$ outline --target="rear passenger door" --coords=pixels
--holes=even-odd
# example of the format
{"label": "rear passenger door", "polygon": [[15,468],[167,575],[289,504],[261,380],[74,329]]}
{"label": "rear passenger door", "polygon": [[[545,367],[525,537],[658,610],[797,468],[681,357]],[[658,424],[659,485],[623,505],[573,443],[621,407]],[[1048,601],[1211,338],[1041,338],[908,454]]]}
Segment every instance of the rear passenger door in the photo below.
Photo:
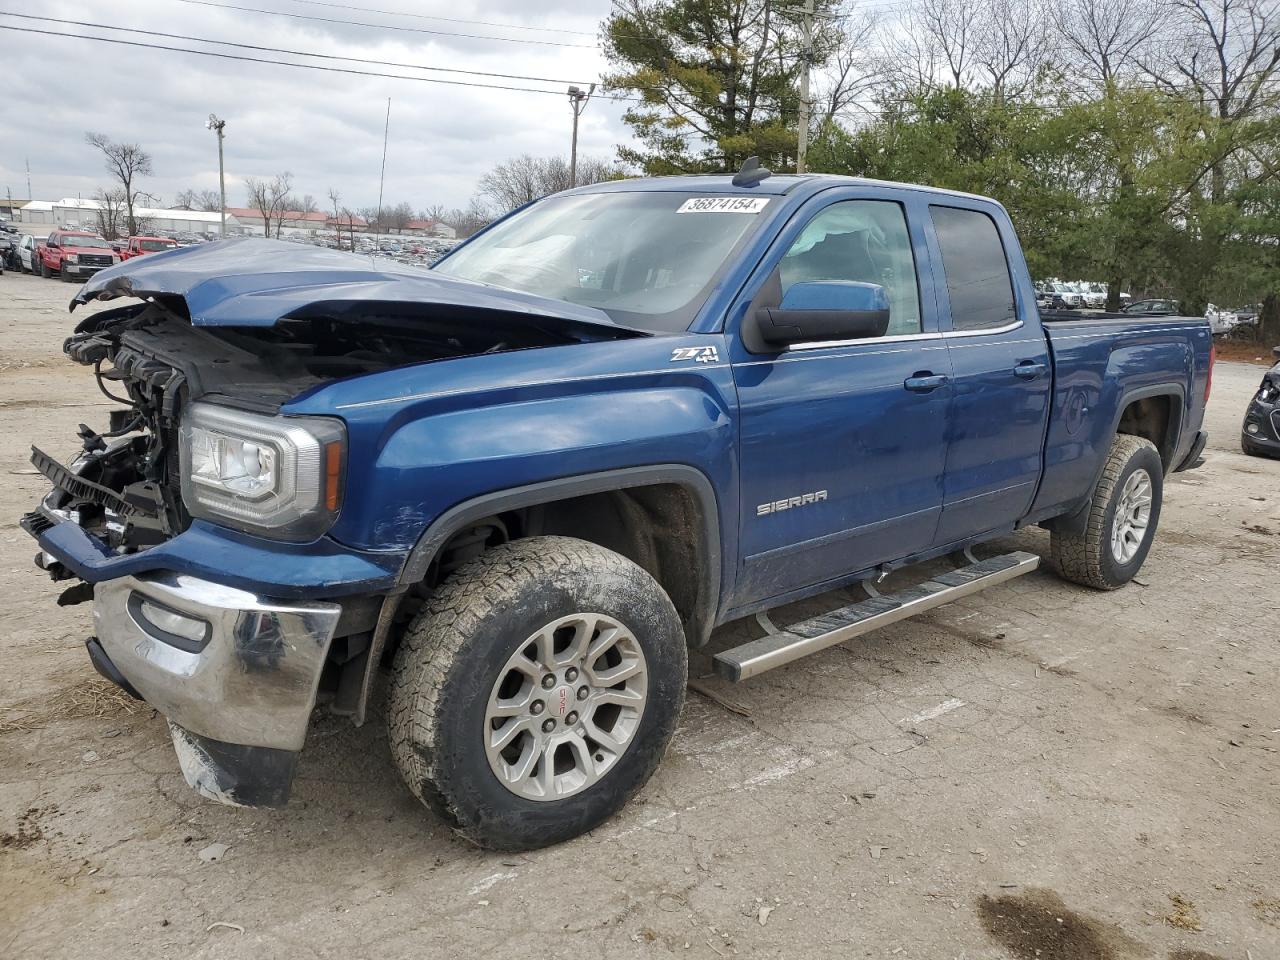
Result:
{"label": "rear passenger door", "polygon": [[997,209],[974,201],[972,207],[950,197],[947,204],[930,203],[930,220],[943,274],[944,336],[950,357],[954,386],[951,402],[944,485],[944,502],[936,543],[945,545],[1011,526],[1029,511],[1039,480],[1052,381],[1051,361],[1028,282],[1025,290],[1016,290],[1013,278],[1027,275],[1017,241],[1006,218],[993,216]]}

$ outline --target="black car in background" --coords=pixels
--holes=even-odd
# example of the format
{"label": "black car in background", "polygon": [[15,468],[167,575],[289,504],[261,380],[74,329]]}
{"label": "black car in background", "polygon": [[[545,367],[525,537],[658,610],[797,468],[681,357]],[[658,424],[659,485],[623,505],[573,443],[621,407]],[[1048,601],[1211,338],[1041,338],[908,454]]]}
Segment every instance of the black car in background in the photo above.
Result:
{"label": "black car in background", "polygon": [[1242,427],[1241,445],[1246,454],[1280,458],[1280,363],[1276,363],[1264,376],[1260,387],[1250,403]]}
{"label": "black car in background", "polygon": [[0,221],[0,268],[18,269],[17,251],[22,235],[17,229],[7,222]]}
{"label": "black car in background", "polygon": [[1175,316],[1179,314],[1179,304],[1177,300],[1161,299],[1147,299],[1132,303],[1122,308],[1121,312],[1127,314],[1155,316]]}

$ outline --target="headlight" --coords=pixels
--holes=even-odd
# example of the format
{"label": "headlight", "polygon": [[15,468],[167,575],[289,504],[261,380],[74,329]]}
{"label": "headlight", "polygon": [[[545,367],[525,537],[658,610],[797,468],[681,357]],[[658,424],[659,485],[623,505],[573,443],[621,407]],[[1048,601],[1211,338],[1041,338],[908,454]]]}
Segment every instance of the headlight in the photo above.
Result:
{"label": "headlight", "polygon": [[69,254],[64,258],[67,263],[72,264],[78,264],[78,255],[74,254]]}
{"label": "headlight", "polygon": [[1258,393],[1255,399],[1265,402],[1271,402],[1280,397],[1280,388],[1268,378],[1264,378],[1261,385]]}
{"label": "headlight", "polygon": [[195,403],[186,411],[180,433],[183,502],[192,516],[213,519],[252,532],[265,533],[278,538],[301,541],[315,538],[331,526],[339,510],[345,449],[345,429],[341,422],[330,418],[261,416],[207,403]]}

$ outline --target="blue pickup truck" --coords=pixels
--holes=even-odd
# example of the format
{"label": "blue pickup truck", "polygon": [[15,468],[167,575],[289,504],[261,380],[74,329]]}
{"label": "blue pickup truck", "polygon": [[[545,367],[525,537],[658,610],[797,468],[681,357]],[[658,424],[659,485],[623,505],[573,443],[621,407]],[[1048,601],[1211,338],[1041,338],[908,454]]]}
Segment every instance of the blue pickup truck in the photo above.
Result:
{"label": "blue pickup truck", "polygon": [[[779,625],[761,616],[761,637],[715,654],[715,669],[736,682],[1033,569],[1040,556],[973,549],[1029,524],[1048,528],[1051,563],[1067,579],[1099,589],[1121,588],[1140,569],[1155,536],[1165,475],[1197,464],[1214,357],[1204,319],[1041,314],[1011,222],[1000,204],[974,195],[837,177],[773,175],[756,167],[736,175],[632,180],[574,189],[520,208],[456,249],[429,271],[261,239],[229,240],[128,261],[94,276],[72,302],[130,298],[81,322],[64,347],[120,406],[105,425],[83,426],[73,460],[32,452],[54,489],[21,523],[39,542],[38,565],[69,586],[59,602],[92,601],[94,634],[86,643],[95,668],[166,716],[186,780],[206,797],[244,806],[284,804],[316,705],[363,724],[378,677],[386,675],[391,753],[409,789],[473,842],[492,848],[534,848],[588,831],[618,810],[653,773],[675,728],[685,692],[688,651],[706,645],[714,626],[842,586],[866,596],[807,621]],[[892,595],[875,587],[890,570],[945,556],[944,572]]]}

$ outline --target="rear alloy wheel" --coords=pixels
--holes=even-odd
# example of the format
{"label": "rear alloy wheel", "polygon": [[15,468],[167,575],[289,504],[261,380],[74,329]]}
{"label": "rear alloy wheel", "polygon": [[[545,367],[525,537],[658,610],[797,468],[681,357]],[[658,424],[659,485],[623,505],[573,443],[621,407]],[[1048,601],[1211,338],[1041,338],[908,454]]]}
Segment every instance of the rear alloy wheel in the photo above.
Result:
{"label": "rear alloy wheel", "polygon": [[1129,474],[1121,493],[1113,515],[1112,528],[1112,555],[1118,564],[1127,564],[1134,558],[1144,542],[1151,515],[1153,485],[1149,472],[1140,468]]}
{"label": "rear alloy wheel", "polygon": [[676,727],[687,678],[687,649],[681,622],[668,596],[648,573],[623,556],[584,540],[542,535],[493,547],[449,576],[406,630],[397,653],[389,705],[389,732],[393,757],[409,789],[468,840],[491,849],[530,849],[556,843],[589,831],[617,812],[654,772]]}
{"label": "rear alloy wheel", "polygon": [[1162,499],[1163,464],[1155,447],[1150,441],[1138,436],[1122,434],[1114,438],[1100,478],[1093,493],[1083,529],[1074,533],[1055,530],[1051,532],[1051,551],[1054,564],[1061,576],[1070,581],[1105,590],[1116,589],[1131,580],[1142,567],[1152,543],[1159,519]]}

